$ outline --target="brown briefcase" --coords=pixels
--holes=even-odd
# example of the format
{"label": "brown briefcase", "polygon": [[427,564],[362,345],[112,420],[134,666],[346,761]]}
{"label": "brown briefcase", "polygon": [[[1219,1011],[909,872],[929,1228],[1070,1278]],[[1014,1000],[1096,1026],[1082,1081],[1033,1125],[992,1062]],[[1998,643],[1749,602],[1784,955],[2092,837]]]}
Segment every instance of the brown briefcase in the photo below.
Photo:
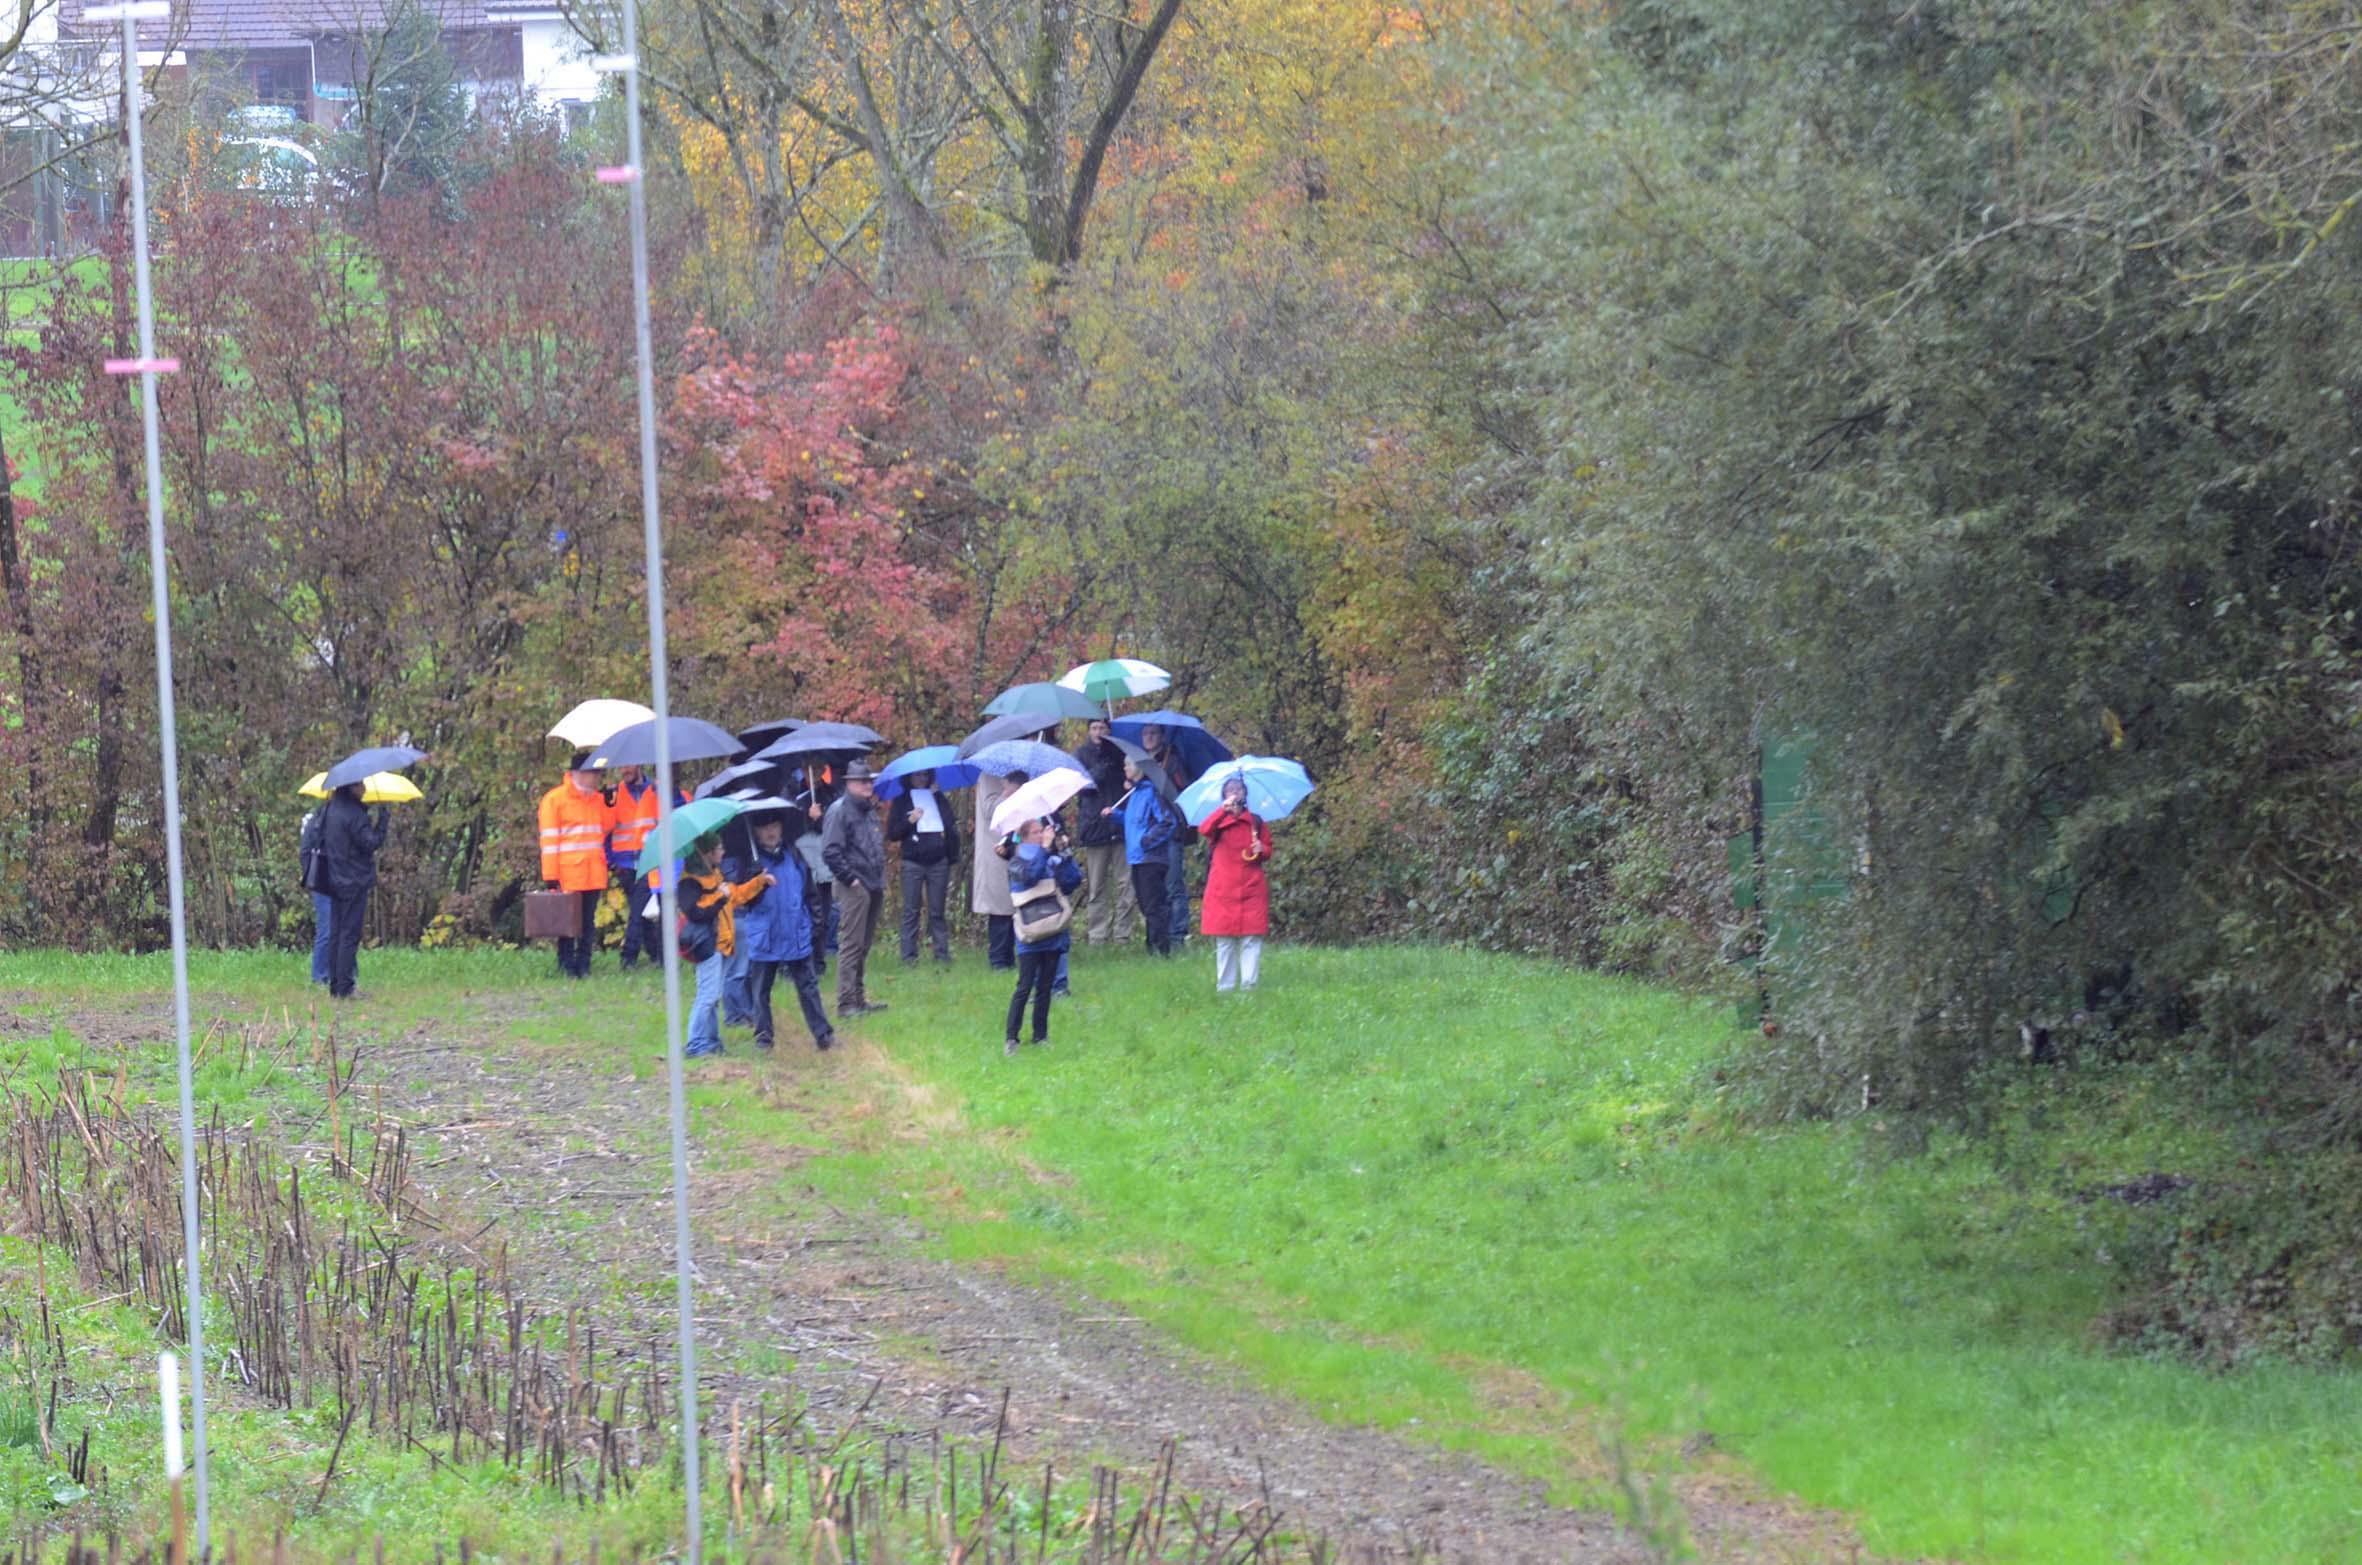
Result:
{"label": "brown briefcase", "polygon": [[527,940],[576,938],[580,933],[580,893],[539,890],[526,893],[524,905],[524,930]]}

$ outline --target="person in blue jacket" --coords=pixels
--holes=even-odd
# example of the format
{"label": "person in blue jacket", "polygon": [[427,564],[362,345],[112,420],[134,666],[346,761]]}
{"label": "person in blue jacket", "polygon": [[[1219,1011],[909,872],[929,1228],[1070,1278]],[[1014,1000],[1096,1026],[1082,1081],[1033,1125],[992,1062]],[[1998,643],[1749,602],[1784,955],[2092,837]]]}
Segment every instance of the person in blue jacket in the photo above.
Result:
{"label": "person in blue jacket", "polygon": [[[1072,942],[1066,920],[1060,920],[1054,930],[1027,939],[1028,905],[1020,900],[1016,917],[1017,982],[1007,1015],[1004,1054],[1014,1057],[1019,1049],[1019,1027],[1030,997],[1032,1008],[1032,1044],[1048,1044],[1048,1020],[1057,968]],[[1019,833],[1019,843],[1009,860],[1007,874],[1012,899],[1019,899],[1047,880],[1059,891],[1070,893],[1082,884],[1083,867],[1066,852],[1064,838],[1047,818],[1028,821]]]}
{"label": "person in blue jacket", "polygon": [[1167,882],[1171,860],[1169,848],[1178,828],[1178,816],[1137,760],[1127,759],[1125,770],[1128,790],[1116,806],[1110,806],[1104,813],[1121,816],[1126,858],[1146,932],[1150,954],[1167,957],[1173,950]]}
{"label": "person in blue jacket", "polygon": [[814,958],[814,923],[807,898],[806,871],[801,855],[786,842],[785,822],[776,814],[755,817],[751,829],[751,857],[734,856],[725,867],[725,878],[740,885],[768,874],[772,883],[735,911],[735,948],[746,957],[747,993],[757,1049],[768,1051],[774,1046],[773,986],[783,973],[794,986],[805,1023],[818,1050],[827,1051],[834,1042],[833,1028],[822,1004]]}

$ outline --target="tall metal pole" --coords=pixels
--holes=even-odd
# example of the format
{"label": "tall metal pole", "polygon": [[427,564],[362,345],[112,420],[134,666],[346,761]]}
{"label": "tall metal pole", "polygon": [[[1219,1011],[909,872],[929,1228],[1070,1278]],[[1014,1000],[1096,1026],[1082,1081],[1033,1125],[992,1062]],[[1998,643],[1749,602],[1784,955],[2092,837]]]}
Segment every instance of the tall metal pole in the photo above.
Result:
{"label": "tall metal pole", "polygon": [[[140,0],[136,3],[86,9],[89,21],[121,20],[124,124],[129,154],[134,268],[138,323],[138,359],[107,361],[109,373],[138,373],[140,380],[165,833],[166,837],[180,1115],[180,1157],[190,1395],[194,1452],[196,1532],[200,1559],[209,1552],[209,1462],[204,1391],[205,1371],[184,879],[167,553],[165,541],[157,375],[178,369],[178,362],[156,357],[147,226],[137,36],[138,20],[169,18],[169,0]],[[163,1416],[177,1427],[178,1408],[165,1408]]]}
{"label": "tall metal pole", "polygon": [[670,936],[677,920],[676,849],[673,810],[675,791],[669,729],[669,702],[645,192],[635,0],[622,0],[622,55],[597,59],[599,69],[623,76],[627,131],[627,163],[620,169],[600,170],[601,181],[627,185],[637,358],[637,388],[651,693],[655,714],[662,929],[672,1161],[680,1412],[688,1560],[695,1565],[703,1550],[699,1402],[694,1326],[694,1275],[688,1183],[684,1049],[678,945]]}

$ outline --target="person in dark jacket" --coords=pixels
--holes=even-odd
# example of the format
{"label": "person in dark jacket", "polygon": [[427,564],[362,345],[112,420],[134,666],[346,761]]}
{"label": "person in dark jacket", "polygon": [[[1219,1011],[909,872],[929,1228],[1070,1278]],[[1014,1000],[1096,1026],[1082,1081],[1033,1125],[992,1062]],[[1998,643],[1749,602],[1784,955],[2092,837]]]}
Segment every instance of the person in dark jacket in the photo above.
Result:
{"label": "person in dark jacket", "polygon": [[1135,897],[1145,925],[1149,952],[1157,956],[1171,955],[1170,902],[1166,890],[1171,841],[1178,828],[1178,817],[1138,761],[1126,760],[1127,793],[1106,812],[1120,818]]}
{"label": "person in dark jacket", "polygon": [[791,982],[816,1049],[824,1051],[833,1045],[833,1029],[823,1008],[813,961],[814,925],[805,888],[806,874],[801,856],[787,843],[785,821],[775,814],[755,818],[751,830],[751,857],[733,857],[725,862],[724,877],[739,886],[767,877],[770,883],[735,910],[735,949],[748,959],[749,998],[757,1049],[768,1051],[774,1047],[772,996],[775,981],[784,974]]}
{"label": "person in dark jacket", "polygon": [[885,866],[884,840],[875,805],[874,774],[863,761],[849,762],[842,777],[842,792],[826,813],[821,830],[821,856],[835,882],[841,925],[836,1009],[840,1019],[886,1010],[886,1004],[869,1002],[865,987],[866,960],[874,939],[883,898]]}
{"label": "person in dark jacket", "polygon": [[369,894],[377,880],[376,859],[386,836],[386,807],[380,804],[373,818],[363,799],[362,784],[349,784],[337,790],[327,806],[322,828],[323,853],[333,902],[332,917],[333,942],[329,988],[333,998],[352,998],[357,980],[357,956]]}
{"label": "person in dark jacket", "polygon": [[[1013,1057],[1018,1053],[1020,1028],[1029,1000],[1032,1008],[1031,1043],[1046,1046],[1053,985],[1060,960],[1071,947],[1070,931],[1063,927],[1047,935],[1029,941],[1020,933],[1015,942],[1019,972],[1006,1020],[1004,1054]],[[1047,880],[1059,891],[1070,893],[1082,883],[1082,869],[1065,853],[1063,836],[1047,818],[1026,822],[1008,863],[1007,878],[1013,900]]]}
{"label": "person in dark jacket", "polygon": [[915,966],[918,960],[920,922],[923,911],[936,962],[948,964],[951,958],[947,904],[949,876],[961,843],[948,803],[934,787],[934,773],[921,771],[909,775],[904,791],[891,802],[885,827],[885,841],[900,844],[901,887],[900,954],[905,966]]}
{"label": "person in dark jacket", "polygon": [[1124,753],[1110,739],[1110,723],[1103,717],[1089,721],[1087,742],[1073,753],[1093,779],[1092,787],[1078,795],[1077,809],[1080,828],[1077,839],[1085,869],[1084,919],[1088,941],[1091,945],[1128,943],[1136,906],[1124,850],[1121,821],[1102,812],[1124,793]]}
{"label": "person in dark jacket", "polygon": [[322,850],[326,808],[324,804],[304,814],[299,842],[299,860],[312,902],[315,918],[315,937],[312,949],[311,981],[326,986],[332,977],[334,897],[326,890],[327,883],[324,873],[315,874],[313,867]]}
{"label": "person in dark jacket", "polygon": [[[1168,903],[1167,925],[1171,947],[1177,951],[1186,941],[1190,924],[1190,899],[1186,849],[1192,834],[1177,828],[1167,846],[1168,864],[1165,886]],[[1162,791],[1169,805],[1196,777],[1162,725],[1149,723],[1141,729],[1141,746],[1148,750],[1165,786]]]}

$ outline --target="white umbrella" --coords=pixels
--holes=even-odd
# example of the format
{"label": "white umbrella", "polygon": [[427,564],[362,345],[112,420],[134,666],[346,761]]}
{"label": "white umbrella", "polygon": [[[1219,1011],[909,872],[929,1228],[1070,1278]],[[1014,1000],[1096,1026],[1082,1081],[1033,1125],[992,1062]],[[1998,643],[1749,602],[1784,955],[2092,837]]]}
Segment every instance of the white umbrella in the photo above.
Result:
{"label": "white umbrella", "polygon": [[1008,833],[1026,821],[1049,815],[1092,784],[1090,777],[1082,772],[1059,768],[1034,777],[1006,797],[994,810],[990,824],[994,833]]}
{"label": "white umbrella", "polygon": [[1170,673],[1154,664],[1132,658],[1114,658],[1078,665],[1056,681],[1058,685],[1082,693],[1091,700],[1103,703],[1145,695],[1168,688],[1171,682]]}
{"label": "white umbrella", "polygon": [[596,698],[579,703],[549,731],[549,737],[562,739],[578,748],[596,748],[624,728],[653,720],[655,714],[649,707],[628,700]]}

